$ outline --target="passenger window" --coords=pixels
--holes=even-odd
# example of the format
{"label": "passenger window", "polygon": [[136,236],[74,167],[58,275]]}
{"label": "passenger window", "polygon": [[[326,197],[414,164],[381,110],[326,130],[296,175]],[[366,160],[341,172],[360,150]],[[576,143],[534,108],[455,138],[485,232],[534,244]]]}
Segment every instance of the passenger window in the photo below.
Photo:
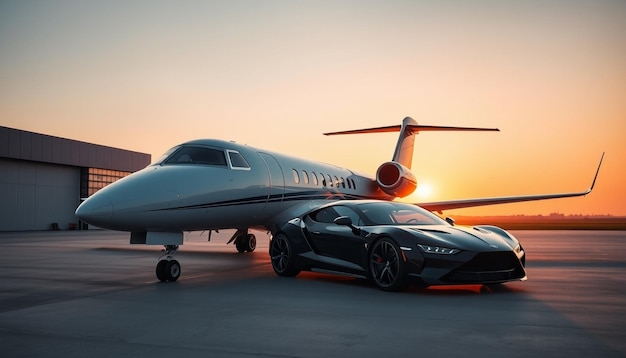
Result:
{"label": "passenger window", "polygon": [[320,175],[322,186],[327,186],[326,179],[325,180],[325,175],[322,173],[320,173]]}
{"label": "passenger window", "polygon": [[332,178],[328,173],[327,175],[327,179],[330,187],[333,187],[333,183]]}
{"label": "passenger window", "polygon": [[309,184],[309,179],[308,174],[305,170],[301,171],[303,172],[303,179],[305,184]]}
{"label": "passenger window", "polygon": [[292,169],[294,181],[297,184],[301,183],[300,182],[299,174],[298,173],[296,169]]}
{"label": "passenger window", "polygon": [[338,189],[339,185],[339,180],[337,176],[334,176],[335,187],[337,187]]}
{"label": "passenger window", "polygon": [[181,147],[180,149],[170,155],[163,163],[167,165],[176,164],[196,164],[215,165],[226,166],[227,164],[223,150],[200,147]]}
{"label": "passenger window", "polygon": [[239,152],[231,150],[227,150],[232,169],[250,169],[250,167],[248,163],[245,159]]}
{"label": "passenger window", "polygon": [[349,187],[347,188],[352,189],[351,182],[350,178],[348,178],[346,179],[348,186]]}
{"label": "passenger window", "polygon": [[317,176],[315,172],[313,172],[310,174],[312,175],[313,183],[315,186],[318,186],[318,180]]}

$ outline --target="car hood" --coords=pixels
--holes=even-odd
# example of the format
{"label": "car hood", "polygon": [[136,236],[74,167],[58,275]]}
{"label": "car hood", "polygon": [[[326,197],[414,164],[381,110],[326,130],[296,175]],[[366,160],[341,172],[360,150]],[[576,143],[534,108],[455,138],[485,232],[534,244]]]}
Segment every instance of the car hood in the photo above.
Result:
{"label": "car hood", "polygon": [[457,248],[463,250],[487,250],[506,251],[514,249],[519,243],[513,236],[498,228],[482,227],[472,227],[454,226],[436,225],[434,226],[416,226],[404,228],[417,237],[419,243],[431,245],[443,246],[450,248]]}

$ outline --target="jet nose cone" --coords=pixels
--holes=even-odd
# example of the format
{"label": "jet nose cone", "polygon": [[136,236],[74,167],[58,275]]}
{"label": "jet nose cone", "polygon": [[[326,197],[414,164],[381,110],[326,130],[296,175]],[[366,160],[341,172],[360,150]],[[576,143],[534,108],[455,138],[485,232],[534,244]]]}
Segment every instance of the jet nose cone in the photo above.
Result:
{"label": "jet nose cone", "polygon": [[109,197],[101,193],[102,194],[96,194],[84,201],[77,209],[75,213],[78,218],[88,223],[96,225],[100,224],[104,221],[105,222],[113,216],[113,204]]}

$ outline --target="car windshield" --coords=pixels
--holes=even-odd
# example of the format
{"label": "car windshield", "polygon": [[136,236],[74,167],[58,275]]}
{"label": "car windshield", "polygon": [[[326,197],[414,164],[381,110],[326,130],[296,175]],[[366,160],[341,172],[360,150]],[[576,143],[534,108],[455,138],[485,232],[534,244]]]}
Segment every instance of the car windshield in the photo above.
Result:
{"label": "car windshield", "polygon": [[365,203],[358,206],[369,222],[370,225],[448,225],[445,221],[434,214],[426,210],[414,205],[394,202],[376,202],[374,203]]}

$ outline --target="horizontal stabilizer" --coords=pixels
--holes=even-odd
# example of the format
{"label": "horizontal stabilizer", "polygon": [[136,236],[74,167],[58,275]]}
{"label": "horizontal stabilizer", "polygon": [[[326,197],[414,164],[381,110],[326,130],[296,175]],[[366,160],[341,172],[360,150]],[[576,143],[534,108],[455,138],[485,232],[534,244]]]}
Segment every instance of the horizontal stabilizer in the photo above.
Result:
{"label": "horizontal stabilizer", "polygon": [[585,191],[579,192],[555,194],[531,195],[519,196],[499,197],[487,198],[467,199],[448,201],[425,203],[421,203],[415,204],[430,211],[439,212],[446,210],[481,206],[531,201],[551,199],[582,196],[590,194],[595,185],[603,159],[604,153],[602,155],[590,188]]}
{"label": "horizontal stabilizer", "polygon": [[396,125],[352,130],[324,133],[327,136],[335,135],[356,134],[381,133],[392,132],[401,132],[398,139],[392,160],[400,164],[409,169],[411,168],[412,163],[415,134],[421,131],[500,131],[496,128],[457,127],[443,126],[419,125],[415,120],[410,117],[405,117],[401,125]]}
{"label": "horizontal stabilizer", "polygon": [[[496,128],[485,128],[463,127],[437,126],[423,125],[413,124],[409,124],[405,127],[412,133],[417,133],[421,131],[500,131]],[[402,129],[402,125],[394,125],[392,126],[378,127],[372,128],[352,130],[325,133],[323,134],[329,136],[332,135],[357,134],[375,133],[398,132]]]}

